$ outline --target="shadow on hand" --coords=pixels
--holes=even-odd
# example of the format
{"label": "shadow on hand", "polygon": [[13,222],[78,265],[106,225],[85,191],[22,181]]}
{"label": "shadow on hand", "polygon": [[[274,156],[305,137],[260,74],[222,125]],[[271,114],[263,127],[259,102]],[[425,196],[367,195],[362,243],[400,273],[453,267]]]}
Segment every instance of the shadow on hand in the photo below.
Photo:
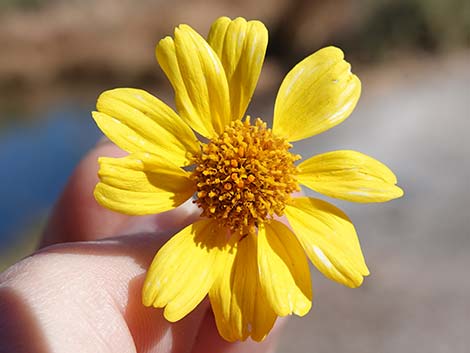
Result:
{"label": "shadow on hand", "polygon": [[33,352],[38,353],[46,353],[50,351],[46,341],[45,336],[37,320],[21,295],[8,287],[0,287],[0,353],[29,353]]}

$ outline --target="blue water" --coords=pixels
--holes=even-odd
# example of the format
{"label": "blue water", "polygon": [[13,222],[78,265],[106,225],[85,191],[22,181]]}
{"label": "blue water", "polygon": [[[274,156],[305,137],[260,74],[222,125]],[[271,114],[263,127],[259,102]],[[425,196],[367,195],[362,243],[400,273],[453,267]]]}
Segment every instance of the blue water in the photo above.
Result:
{"label": "blue water", "polygon": [[11,124],[0,132],[0,248],[12,241],[14,236],[28,225],[31,220],[41,212],[50,208],[59,195],[74,167],[86,151],[95,144],[100,134],[90,115],[90,109],[74,106],[64,106],[36,119],[30,124]]}

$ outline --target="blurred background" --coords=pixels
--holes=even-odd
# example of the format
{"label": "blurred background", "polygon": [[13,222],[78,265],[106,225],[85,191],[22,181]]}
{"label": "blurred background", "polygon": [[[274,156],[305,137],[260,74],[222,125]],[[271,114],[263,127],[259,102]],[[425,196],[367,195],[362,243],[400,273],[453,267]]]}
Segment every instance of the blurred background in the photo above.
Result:
{"label": "blurred background", "polygon": [[296,145],[296,151],[305,156],[337,149],[355,149],[377,158],[392,168],[405,192],[404,198],[385,204],[364,205],[333,201],[351,216],[358,230],[371,273],[361,288],[352,290],[326,280],[316,270],[312,271],[315,299],[311,313],[304,318],[291,318],[277,352],[468,352],[470,348],[470,226],[469,222],[470,198],[470,143],[467,135],[470,130],[470,2],[466,0],[329,0],[239,0],[120,1],[0,0],[0,271],[33,251],[51,208],[80,157],[95,144],[100,135],[90,116],[97,96],[105,89],[124,86],[145,88],[170,103],[173,92],[154,60],[154,46],[159,39],[171,33],[180,22],[189,24],[205,35],[214,19],[222,15],[263,20],[271,33],[266,63],[248,113],[268,119],[272,116],[274,98],[282,78],[295,63],[321,47],[332,44],[341,47],[363,83],[363,95],[352,117],[336,128]]}

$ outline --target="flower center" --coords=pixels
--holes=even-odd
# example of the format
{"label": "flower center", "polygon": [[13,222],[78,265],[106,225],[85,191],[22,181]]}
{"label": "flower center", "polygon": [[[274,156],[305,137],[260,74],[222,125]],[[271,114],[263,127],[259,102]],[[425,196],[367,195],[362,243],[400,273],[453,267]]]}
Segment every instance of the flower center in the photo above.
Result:
{"label": "flower center", "polygon": [[197,186],[197,198],[195,202],[203,210],[202,216],[218,220],[221,224],[236,232],[241,232],[243,236],[249,232],[254,233],[258,224],[276,215],[281,216],[292,192],[300,190],[295,178],[296,168],[293,163],[301,157],[293,154],[288,151],[293,146],[284,139],[274,136],[263,121],[258,118],[252,126],[249,116],[245,121],[234,121],[226,128],[224,132],[203,146],[200,154],[194,158],[196,166],[191,176]]}

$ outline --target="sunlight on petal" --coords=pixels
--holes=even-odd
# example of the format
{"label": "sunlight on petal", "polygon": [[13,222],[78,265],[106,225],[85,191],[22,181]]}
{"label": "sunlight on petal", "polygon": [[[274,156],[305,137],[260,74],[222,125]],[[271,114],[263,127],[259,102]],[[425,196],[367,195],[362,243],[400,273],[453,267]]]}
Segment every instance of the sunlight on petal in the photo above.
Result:
{"label": "sunlight on petal", "polygon": [[289,141],[295,141],[307,138],[327,130],[337,125],[346,119],[352,112],[359,98],[361,90],[361,84],[359,80],[350,70],[350,64],[343,60],[344,54],[340,49],[333,47],[327,47],[316,52],[297,64],[287,75],[282,83],[277,96],[274,109],[273,128],[274,133],[285,138]]}
{"label": "sunlight on petal", "polygon": [[346,215],[340,210],[327,202],[317,199],[305,197],[300,197],[292,200],[290,205],[286,206],[286,214],[288,221],[311,261],[327,277],[349,287],[357,287],[362,284],[363,276],[367,276],[369,272],[365,263],[357,235],[352,223]]}

